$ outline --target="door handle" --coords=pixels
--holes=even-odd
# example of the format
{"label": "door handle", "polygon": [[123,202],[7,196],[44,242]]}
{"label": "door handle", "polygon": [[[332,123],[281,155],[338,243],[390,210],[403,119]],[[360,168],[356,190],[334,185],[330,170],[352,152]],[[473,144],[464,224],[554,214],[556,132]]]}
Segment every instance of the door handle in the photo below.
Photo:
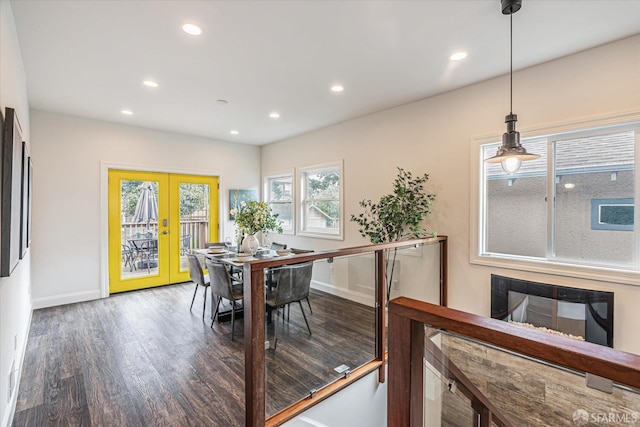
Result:
{"label": "door handle", "polygon": [[169,233],[168,232],[167,230],[164,230],[161,234],[165,235]]}

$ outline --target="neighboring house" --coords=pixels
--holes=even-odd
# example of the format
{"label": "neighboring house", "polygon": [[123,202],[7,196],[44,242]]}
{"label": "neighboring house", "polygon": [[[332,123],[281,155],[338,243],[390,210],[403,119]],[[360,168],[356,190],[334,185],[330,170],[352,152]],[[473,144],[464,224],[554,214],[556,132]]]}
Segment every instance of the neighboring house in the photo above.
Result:
{"label": "neighboring house", "polygon": [[[519,172],[513,176],[507,175],[498,164],[485,164],[487,191],[488,252],[537,257],[545,257],[547,250],[546,240],[547,228],[546,213],[548,196],[547,177],[547,155],[549,144],[555,144],[555,214],[556,242],[555,253],[560,258],[626,266],[633,262],[634,160],[634,133],[606,131],[602,136],[570,138],[559,136],[555,142],[547,138],[535,138],[523,141],[529,151],[542,155],[539,160],[524,162]],[[484,151],[486,156],[495,154],[495,146],[487,146]],[[505,214],[509,217],[518,219],[512,226],[504,220]]]}
{"label": "neighboring house", "polygon": [[331,228],[335,229],[339,227],[339,221],[337,218],[333,218],[316,205],[313,205],[308,208],[307,215],[309,216],[307,220],[307,224],[310,229],[320,229]]}

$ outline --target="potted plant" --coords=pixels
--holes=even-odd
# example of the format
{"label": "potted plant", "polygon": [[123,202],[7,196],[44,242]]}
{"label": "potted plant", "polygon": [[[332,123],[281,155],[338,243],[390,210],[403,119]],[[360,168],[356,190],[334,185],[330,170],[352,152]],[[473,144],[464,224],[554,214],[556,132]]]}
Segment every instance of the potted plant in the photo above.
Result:
{"label": "potted plant", "polygon": [[[427,235],[436,236],[436,232],[428,232],[422,225],[424,219],[431,214],[431,207],[436,196],[425,192],[424,184],[428,181],[428,173],[415,177],[410,172],[398,167],[398,174],[393,183],[393,192],[382,196],[376,204],[370,200],[363,200],[358,203],[365,211],[357,215],[352,214],[350,219],[360,226],[359,231],[363,237],[367,237],[373,244],[396,241],[411,238],[427,237]],[[387,302],[389,300],[397,253],[397,248],[392,250],[387,250],[386,267]]]}
{"label": "potted plant", "polygon": [[256,235],[256,233],[261,232],[265,234],[270,231],[276,231],[280,233],[284,232],[282,226],[283,222],[278,220],[278,214],[272,212],[271,208],[266,202],[250,201],[240,201],[238,209],[232,209],[231,214],[235,216],[235,222],[241,235],[246,235],[242,242],[242,250],[249,251],[254,255],[259,245]]}

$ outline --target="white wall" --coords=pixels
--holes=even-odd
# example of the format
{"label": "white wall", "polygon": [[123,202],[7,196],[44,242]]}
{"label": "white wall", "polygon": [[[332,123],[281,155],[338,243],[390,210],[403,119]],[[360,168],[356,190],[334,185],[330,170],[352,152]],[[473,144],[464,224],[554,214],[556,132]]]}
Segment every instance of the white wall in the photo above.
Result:
{"label": "white wall", "polygon": [[[505,129],[503,120],[508,111],[509,90],[508,75],[425,100],[363,117],[263,147],[262,168],[265,174],[297,167],[344,159],[345,216],[359,212],[358,201],[364,198],[377,199],[381,194],[390,192],[397,165],[415,173],[429,173],[428,191],[437,194],[432,217],[427,221],[430,228],[449,237],[449,305],[454,308],[486,316],[490,316],[490,273],[542,282],[615,292],[615,348],[640,354],[640,343],[636,326],[640,320],[636,310],[640,305],[640,286],[597,282],[521,271],[497,269],[474,265],[469,263],[470,231],[470,161],[471,137],[493,134],[500,135]],[[640,35],[514,73],[514,110],[519,116],[519,128],[525,137],[526,130],[554,123],[573,121],[620,112],[640,109]],[[345,221],[345,241],[335,241],[285,236],[280,239],[292,246],[331,248],[363,244],[367,241],[360,236],[354,223]]]}
{"label": "white wall", "polygon": [[[34,160],[33,223],[33,260],[35,266],[33,273],[33,304],[35,308],[99,298],[101,274],[105,273],[101,263],[106,251],[101,234],[101,216],[106,214],[101,207],[101,165],[107,163],[154,169],[160,171],[179,171],[220,176],[221,218],[227,218],[228,188],[259,189],[260,175],[260,147],[218,141],[34,110],[32,114],[32,156]],[[224,236],[226,226],[231,227],[230,223],[224,222],[219,235]]]}
{"label": "white wall", "polygon": [[321,402],[289,421],[283,424],[283,427],[382,427],[387,426],[387,388],[388,380],[382,384],[378,382],[378,372],[374,371],[360,379],[345,389]]}
{"label": "white wall", "polygon": [[[0,279],[0,426],[5,426],[9,424],[16,402],[17,392],[8,397],[9,377],[12,363],[15,359],[16,375],[14,381],[18,382],[18,370],[22,363],[31,312],[30,292],[31,284],[31,251],[28,251],[25,258],[20,261],[10,277]],[[14,108],[20,121],[24,140],[30,145],[30,121],[25,74],[11,6],[8,1],[0,1],[0,108],[4,117],[5,107]],[[13,340],[17,336],[17,346]]]}

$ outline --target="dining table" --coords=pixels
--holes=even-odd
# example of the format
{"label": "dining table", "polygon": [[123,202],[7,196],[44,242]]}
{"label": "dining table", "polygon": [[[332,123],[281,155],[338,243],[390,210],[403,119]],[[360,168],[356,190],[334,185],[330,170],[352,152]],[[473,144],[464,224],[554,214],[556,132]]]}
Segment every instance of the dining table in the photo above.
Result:
{"label": "dining table", "polygon": [[256,254],[246,259],[238,260],[236,251],[226,250],[212,250],[210,247],[205,249],[193,249],[194,252],[208,258],[220,261],[232,267],[242,268],[245,261],[246,262],[260,259],[281,258],[291,257],[292,253],[280,256],[277,252],[268,248],[260,248]]}
{"label": "dining table", "polygon": [[[237,257],[237,252],[219,247],[212,249],[211,247],[204,249],[193,249],[192,251],[207,258],[221,262],[228,266],[231,271],[238,270],[241,275],[244,263],[260,259],[285,258],[292,256],[292,252],[286,255],[278,255],[276,251],[269,248],[260,248],[256,254],[246,259],[240,260]],[[218,314],[218,322],[223,322],[231,319],[231,310],[224,310],[222,308]],[[267,319],[270,324],[272,316],[271,310],[267,310]],[[243,313],[242,309],[236,311],[236,318],[241,317]],[[271,274],[270,269],[264,273],[268,276]],[[267,279],[264,283],[271,283]],[[213,303],[218,304],[215,298]]]}

